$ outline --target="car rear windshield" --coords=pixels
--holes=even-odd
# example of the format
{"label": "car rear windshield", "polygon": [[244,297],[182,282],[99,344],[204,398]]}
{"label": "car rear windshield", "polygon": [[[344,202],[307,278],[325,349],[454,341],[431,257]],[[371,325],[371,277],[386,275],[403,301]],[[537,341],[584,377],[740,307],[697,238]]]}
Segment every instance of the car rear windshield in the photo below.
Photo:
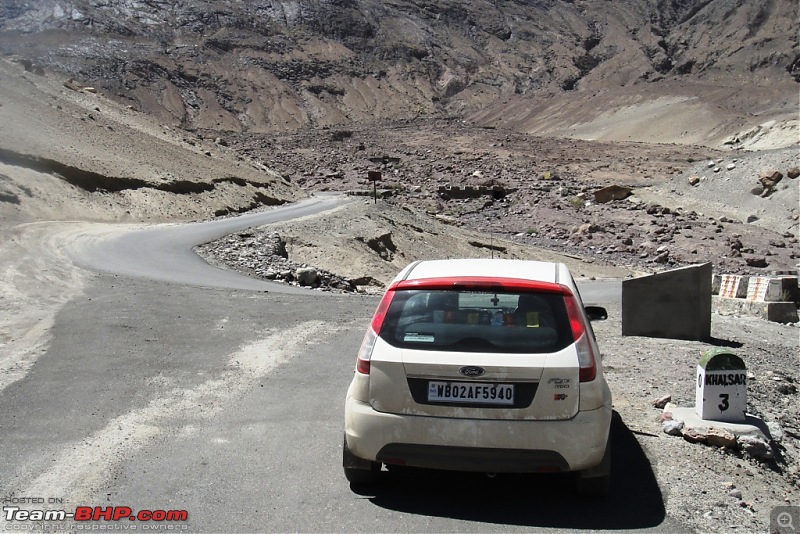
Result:
{"label": "car rear windshield", "polygon": [[419,289],[421,290],[397,290],[380,331],[380,337],[393,346],[421,350],[512,353],[541,353],[559,351],[573,342],[569,320],[562,295],[519,292],[481,292]]}

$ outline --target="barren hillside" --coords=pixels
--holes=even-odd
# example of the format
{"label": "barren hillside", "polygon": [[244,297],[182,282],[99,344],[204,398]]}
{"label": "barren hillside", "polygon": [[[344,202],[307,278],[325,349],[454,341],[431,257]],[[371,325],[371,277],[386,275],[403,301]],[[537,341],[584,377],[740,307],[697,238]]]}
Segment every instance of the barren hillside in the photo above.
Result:
{"label": "barren hillside", "polygon": [[[221,131],[266,132],[387,119],[409,119],[421,116],[465,118],[480,125],[492,125],[531,133],[588,139],[691,143],[717,146],[736,134],[764,124],[781,127],[796,117],[800,55],[795,28],[798,4],[790,0],[607,1],[603,0],[482,1],[448,0],[433,3],[404,0],[388,3],[369,0],[146,2],[131,0],[96,2],[85,0],[11,1],[0,8],[0,51],[34,69],[43,68],[97,87],[119,101],[173,126]],[[771,147],[797,143],[797,121],[789,124],[793,135],[775,135]]]}
{"label": "barren hillside", "polygon": [[57,219],[112,220],[152,220],[205,218],[285,202],[305,195],[255,159],[238,156],[210,138],[162,125],[147,115],[125,107],[95,92],[94,88],[67,83],[61,75],[28,72],[20,65],[0,58],[0,217],[4,220]]}

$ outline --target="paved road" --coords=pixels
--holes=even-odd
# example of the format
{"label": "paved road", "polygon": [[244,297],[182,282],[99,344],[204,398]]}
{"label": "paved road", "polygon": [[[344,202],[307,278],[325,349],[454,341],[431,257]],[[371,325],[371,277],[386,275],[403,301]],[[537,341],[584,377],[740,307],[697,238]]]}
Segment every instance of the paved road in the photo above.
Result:
{"label": "paved road", "polygon": [[160,281],[204,287],[257,290],[265,290],[296,294],[305,290],[283,284],[255,279],[234,272],[211,268],[206,262],[192,251],[193,247],[244,229],[319,213],[348,202],[340,196],[315,196],[315,197],[276,209],[246,214],[236,217],[197,223],[155,226],[128,232],[100,237],[89,235],[78,241],[72,255],[76,263],[103,272],[108,272]]}
{"label": "paved road", "polygon": [[621,302],[622,284],[621,280],[597,280],[593,281],[577,281],[578,287],[585,305],[600,305],[612,303],[618,304]]}
{"label": "paved road", "polygon": [[[321,294],[310,290],[295,294],[188,285],[109,272],[95,276],[82,295],[64,306],[55,319],[52,343],[25,377],[0,391],[0,496],[6,508],[19,499],[43,499],[46,504],[22,504],[22,508],[128,507],[137,510],[187,510],[188,522],[160,524],[194,532],[376,531],[419,532],[440,531],[492,532],[601,530],[673,532],[686,530],[665,516],[662,497],[647,459],[623,421],[615,420],[612,495],[604,501],[576,500],[564,478],[465,475],[441,473],[385,474],[383,484],[368,495],[352,490],[343,478],[340,465],[343,401],[365,325],[377,303],[375,297]],[[117,529],[160,525],[125,521],[103,525]],[[0,520],[0,530],[19,530],[34,524]],[[150,261],[170,272],[166,261],[151,254]],[[88,525],[68,521],[62,525],[74,531]]]}

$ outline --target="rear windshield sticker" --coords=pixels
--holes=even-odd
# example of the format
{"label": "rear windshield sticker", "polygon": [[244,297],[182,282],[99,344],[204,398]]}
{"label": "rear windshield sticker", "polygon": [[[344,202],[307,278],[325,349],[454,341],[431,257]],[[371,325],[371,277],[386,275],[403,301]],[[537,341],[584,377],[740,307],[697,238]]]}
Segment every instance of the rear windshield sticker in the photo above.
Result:
{"label": "rear windshield sticker", "polygon": [[433,343],[435,340],[434,335],[430,333],[423,333],[409,332],[404,335],[403,342],[422,343]]}

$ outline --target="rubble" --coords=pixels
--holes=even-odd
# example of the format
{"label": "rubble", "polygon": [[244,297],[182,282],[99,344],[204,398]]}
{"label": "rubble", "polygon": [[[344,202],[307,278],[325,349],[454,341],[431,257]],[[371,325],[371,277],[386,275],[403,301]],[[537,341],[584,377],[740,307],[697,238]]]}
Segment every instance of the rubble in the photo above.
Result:
{"label": "rubble", "polygon": [[[634,151],[607,159],[599,146],[571,140],[568,158],[559,143],[514,132],[467,127],[450,121],[418,121],[351,128],[350,136],[338,142],[306,131],[280,133],[267,137],[230,135],[225,138],[232,150],[263,161],[297,185],[309,190],[373,194],[368,171],[381,171],[381,185],[393,195],[380,201],[396,205],[415,204],[442,221],[496,235],[516,242],[580,256],[611,265],[625,265],[645,272],[712,261],[719,272],[754,275],[764,269],[787,270],[796,268],[793,247],[771,247],[769,241],[779,242],[783,233],[765,228],[781,211],[785,197],[796,192],[782,190],[781,183],[771,197],[770,212],[740,210],[716,215],[700,206],[686,208],[688,191],[707,191],[719,198],[718,189],[736,193],[738,180],[748,196],[753,182],[753,166],[788,169],[795,156],[791,150],[777,151],[767,156],[737,156],[735,169],[725,172],[726,183],[712,177],[690,186],[689,177],[702,175],[697,166],[685,168],[693,149],[682,148],[682,155],[665,146],[663,154],[643,158]],[[679,198],[653,198],[653,187],[634,188],[644,175],[661,172],[652,168],[660,160],[660,167],[686,169],[682,176],[669,178],[661,173],[658,182],[684,182],[687,193]],[[594,173],[593,169],[612,164],[618,169],[613,182]],[[462,150],[440,144],[444,137],[481,150]],[[727,240],[734,234],[743,247],[727,247]],[[645,242],[655,243],[655,248],[636,246]],[[746,261],[744,254],[765,258]],[[536,162],[532,166],[529,153],[536,152]],[[670,245],[667,251],[655,252],[661,245]],[[332,177],[326,169],[337,169],[337,177]],[[409,126],[414,128],[414,136],[408,136]],[[357,150],[362,143],[370,150]],[[758,183],[759,195],[766,189]],[[589,231],[599,226],[603,231]]]}
{"label": "rubble", "polygon": [[323,291],[355,292],[358,288],[353,281],[332,273],[292,261],[288,257],[286,241],[277,233],[254,232],[240,233],[197,247],[197,252],[213,263],[227,266],[247,273],[255,277]]}

